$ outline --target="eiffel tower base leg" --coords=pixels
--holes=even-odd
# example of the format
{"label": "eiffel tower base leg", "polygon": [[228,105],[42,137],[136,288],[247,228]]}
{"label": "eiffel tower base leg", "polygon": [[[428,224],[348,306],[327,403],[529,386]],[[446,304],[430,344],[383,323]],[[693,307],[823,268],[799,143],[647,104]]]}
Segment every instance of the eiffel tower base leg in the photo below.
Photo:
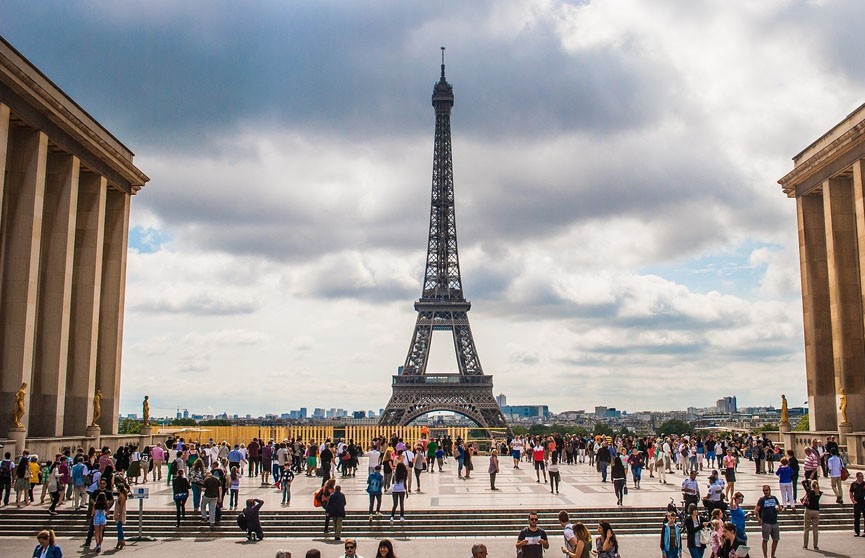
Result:
{"label": "eiffel tower base leg", "polygon": [[422,415],[435,411],[451,411],[467,418],[489,433],[489,429],[510,429],[493,395],[491,376],[486,376],[432,375],[428,374],[423,376],[405,377],[395,376],[392,396],[379,423],[384,426],[405,426]]}

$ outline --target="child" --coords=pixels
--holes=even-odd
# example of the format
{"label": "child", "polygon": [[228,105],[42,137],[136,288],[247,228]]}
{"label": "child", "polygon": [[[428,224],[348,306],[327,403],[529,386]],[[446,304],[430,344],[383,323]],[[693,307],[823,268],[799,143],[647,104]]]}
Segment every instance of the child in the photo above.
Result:
{"label": "child", "polygon": [[232,510],[237,509],[239,492],[240,476],[238,472],[238,468],[236,466],[231,468],[230,479],[230,509]]}
{"label": "child", "polygon": [[436,451],[435,455],[436,459],[436,462],[438,466],[440,474],[442,472],[443,462],[445,452],[444,451],[440,446]]}
{"label": "child", "polygon": [[290,486],[294,478],[294,474],[291,469],[292,467],[292,462],[286,462],[280,480],[282,488],[282,505],[286,506],[290,505],[291,494],[290,491]]}

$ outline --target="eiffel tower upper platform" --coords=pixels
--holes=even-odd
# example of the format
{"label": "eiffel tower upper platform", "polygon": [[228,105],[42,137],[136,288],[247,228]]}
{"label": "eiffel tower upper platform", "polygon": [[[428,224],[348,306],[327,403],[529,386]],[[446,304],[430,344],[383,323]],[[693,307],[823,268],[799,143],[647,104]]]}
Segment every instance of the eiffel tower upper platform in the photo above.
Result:
{"label": "eiffel tower upper platform", "polygon": [[[456,227],[450,121],[451,110],[454,103],[453,88],[446,80],[443,48],[440,80],[434,86],[432,101],[436,117],[429,236],[423,290],[420,298],[414,305],[418,315],[408,353],[400,374],[393,376],[393,393],[379,423],[383,425],[404,425],[425,414],[434,411],[452,411],[468,418],[483,428],[507,428],[507,423],[493,395],[493,377],[484,374],[478,357],[467,314],[471,307],[463,293],[459,264]],[[459,373],[443,374],[430,374],[426,372],[434,330],[446,330],[452,332]]]}

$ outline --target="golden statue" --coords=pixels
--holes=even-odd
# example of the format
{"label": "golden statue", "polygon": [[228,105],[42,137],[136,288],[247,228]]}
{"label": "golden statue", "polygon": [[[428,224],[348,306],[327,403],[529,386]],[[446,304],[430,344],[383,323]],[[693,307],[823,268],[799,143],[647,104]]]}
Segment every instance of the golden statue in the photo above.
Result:
{"label": "golden statue", "polygon": [[843,386],[840,390],[840,405],[839,407],[841,412],[842,418],[842,423],[848,423],[847,408],[847,397]]}
{"label": "golden statue", "polygon": [[102,395],[101,390],[97,389],[94,396],[93,403],[93,418],[91,423],[91,427],[95,427],[99,426],[98,421],[101,416],[101,403]]}
{"label": "golden statue", "polygon": [[15,428],[23,428],[23,425],[21,421],[25,413],[25,406],[26,390],[28,385],[25,381],[16,393],[15,406],[15,410],[13,414],[12,427]]}
{"label": "golden statue", "polygon": [[788,403],[785,395],[782,393],[782,402],[780,414],[782,424],[789,423],[788,407]]}
{"label": "golden statue", "polygon": [[149,400],[149,396],[145,395],[143,403],[143,426],[149,426],[150,412]]}

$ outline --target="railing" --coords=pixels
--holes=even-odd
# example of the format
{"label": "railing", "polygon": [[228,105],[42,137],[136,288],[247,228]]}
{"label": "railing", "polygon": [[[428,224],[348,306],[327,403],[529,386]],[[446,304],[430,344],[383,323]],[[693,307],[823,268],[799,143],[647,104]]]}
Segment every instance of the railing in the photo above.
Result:
{"label": "railing", "polygon": [[484,375],[439,374],[409,375],[393,375],[393,385],[476,385],[492,385],[492,377]]}

